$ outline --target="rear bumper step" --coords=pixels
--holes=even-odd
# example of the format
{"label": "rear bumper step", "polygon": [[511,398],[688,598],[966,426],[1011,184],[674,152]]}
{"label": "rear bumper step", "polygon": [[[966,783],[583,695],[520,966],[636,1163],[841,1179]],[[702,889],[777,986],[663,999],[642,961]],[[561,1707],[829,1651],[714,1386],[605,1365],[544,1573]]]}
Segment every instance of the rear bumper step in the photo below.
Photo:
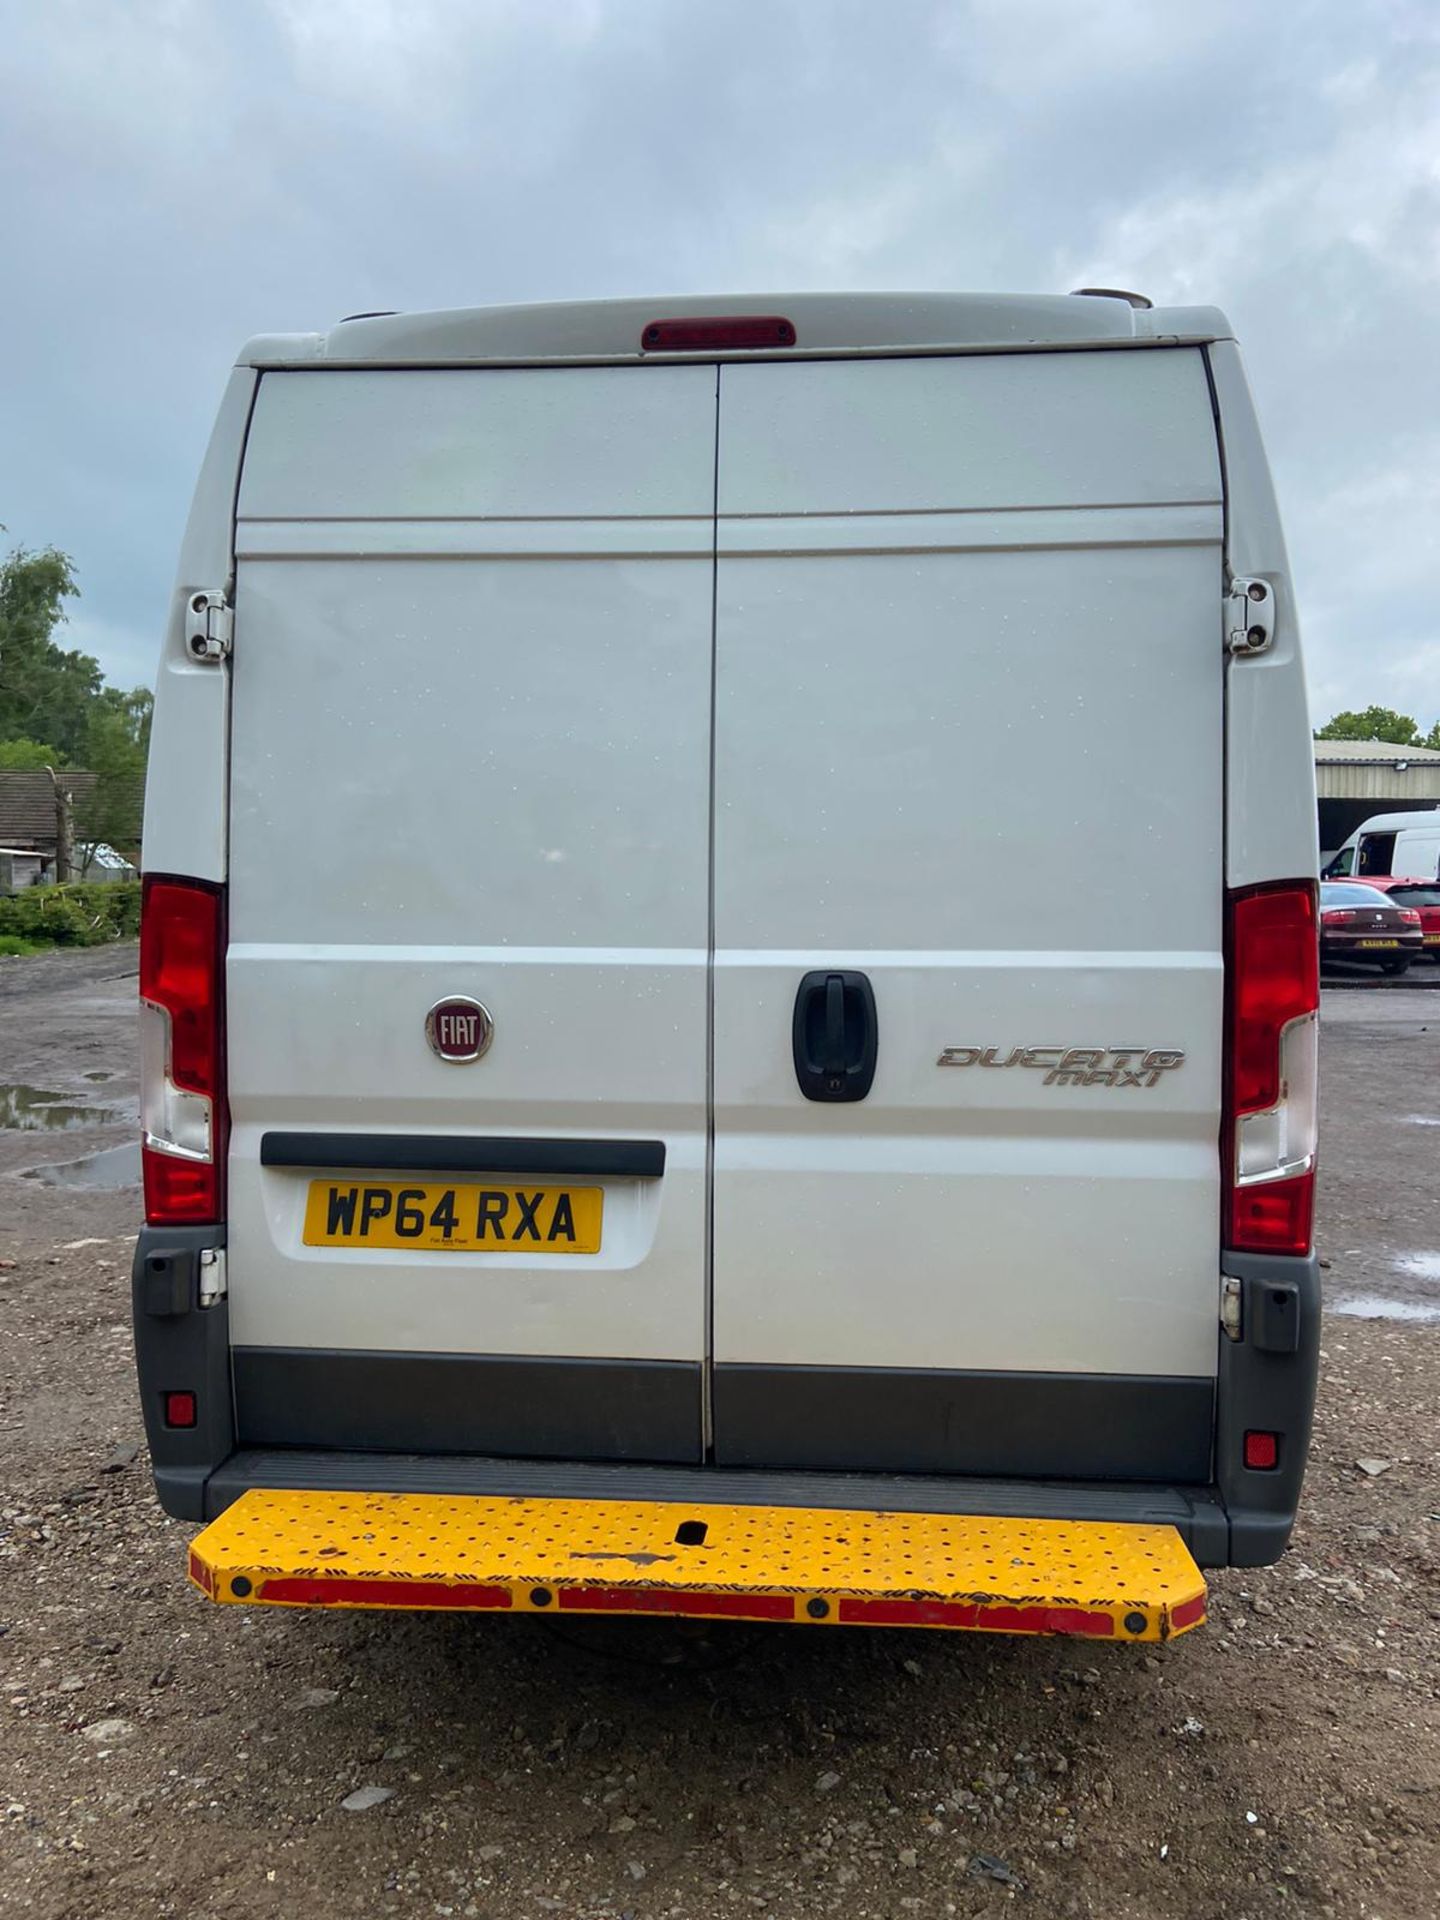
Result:
{"label": "rear bumper step", "polygon": [[352,1608],[690,1616],[819,1625],[898,1625],[1017,1634],[1066,1634],[1119,1641],[1159,1641],[1197,1626],[1205,1619],[1206,1583],[1176,1530],[1169,1526],[909,1512],[624,1500],[256,1490],[244,1494],[198,1536],[190,1551],[190,1577],[210,1598],[223,1603]]}

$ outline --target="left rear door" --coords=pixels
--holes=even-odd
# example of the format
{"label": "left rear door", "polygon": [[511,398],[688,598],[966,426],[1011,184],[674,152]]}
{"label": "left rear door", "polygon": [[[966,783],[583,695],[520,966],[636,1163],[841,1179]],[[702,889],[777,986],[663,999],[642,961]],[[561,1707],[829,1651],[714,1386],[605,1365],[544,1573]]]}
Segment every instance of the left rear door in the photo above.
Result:
{"label": "left rear door", "polygon": [[[231,786],[228,997],[231,1319],[241,1442],[690,1459],[700,1453],[705,1269],[706,1008],[715,368],[278,372],[263,376],[249,439],[238,512]],[[474,1249],[316,1243],[306,1204],[317,1179],[340,1188],[478,1186],[517,1232]],[[584,1188],[604,1207],[598,1251],[566,1251],[547,1198],[538,1245],[513,1189]],[[494,1034],[484,1058],[455,1065],[427,1045],[426,1012],[451,996],[483,1003]],[[620,1171],[636,1142],[652,1151],[648,1171]],[[294,1164],[294,1137],[313,1137],[313,1165]]]}

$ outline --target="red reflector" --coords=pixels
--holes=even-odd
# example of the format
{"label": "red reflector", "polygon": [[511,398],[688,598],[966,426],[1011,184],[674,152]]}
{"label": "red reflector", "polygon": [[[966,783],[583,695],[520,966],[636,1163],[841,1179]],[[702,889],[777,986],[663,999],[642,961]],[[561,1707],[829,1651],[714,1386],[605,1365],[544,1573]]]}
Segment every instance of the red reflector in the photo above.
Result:
{"label": "red reflector", "polygon": [[732,315],[652,321],[644,327],[641,338],[642,351],[673,351],[671,352],[794,347],[797,337],[793,323],[780,316]]}
{"label": "red reflector", "polygon": [[1227,1245],[1233,1249],[1266,1251],[1305,1256],[1311,1248],[1315,1174],[1313,1169],[1293,1178],[1247,1186],[1235,1184],[1230,1187]]}
{"label": "red reflector", "polygon": [[1189,1600],[1180,1603],[1172,1608],[1170,1618],[1172,1630],[1178,1632],[1197,1623],[1205,1618],[1207,1596],[1203,1593]]}
{"label": "red reflector", "polygon": [[169,1391],[163,1395],[164,1416],[167,1427],[186,1429],[195,1427],[197,1423],[197,1403],[195,1393],[188,1391]]}
{"label": "red reflector", "polygon": [[1245,1432],[1243,1450],[1244,1464],[1247,1469],[1264,1471],[1273,1470],[1279,1465],[1279,1435],[1273,1432],[1252,1430]]}

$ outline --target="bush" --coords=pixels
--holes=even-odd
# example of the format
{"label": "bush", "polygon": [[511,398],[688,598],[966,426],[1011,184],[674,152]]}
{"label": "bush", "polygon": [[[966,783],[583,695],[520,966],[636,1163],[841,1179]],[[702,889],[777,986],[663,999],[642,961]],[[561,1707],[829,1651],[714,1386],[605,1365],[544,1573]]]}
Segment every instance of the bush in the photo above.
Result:
{"label": "bush", "polygon": [[0,935],[38,946],[89,946],[136,937],[139,929],[140,887],[139,882],[87,883],[30,887],[12,896],[0,897]]}

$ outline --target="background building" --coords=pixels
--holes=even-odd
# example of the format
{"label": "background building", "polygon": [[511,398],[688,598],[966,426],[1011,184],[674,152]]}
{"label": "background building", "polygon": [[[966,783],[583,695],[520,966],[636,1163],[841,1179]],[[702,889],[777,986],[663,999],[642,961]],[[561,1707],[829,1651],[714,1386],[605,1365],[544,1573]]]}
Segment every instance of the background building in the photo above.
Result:
{"label": "background building", "polygon": [[1379,741],[1315,740],[1314,745],[1320,845],[1323,863],[1363,821],[1375,813],[1433,808],[1440,804],[1440,751]]}

